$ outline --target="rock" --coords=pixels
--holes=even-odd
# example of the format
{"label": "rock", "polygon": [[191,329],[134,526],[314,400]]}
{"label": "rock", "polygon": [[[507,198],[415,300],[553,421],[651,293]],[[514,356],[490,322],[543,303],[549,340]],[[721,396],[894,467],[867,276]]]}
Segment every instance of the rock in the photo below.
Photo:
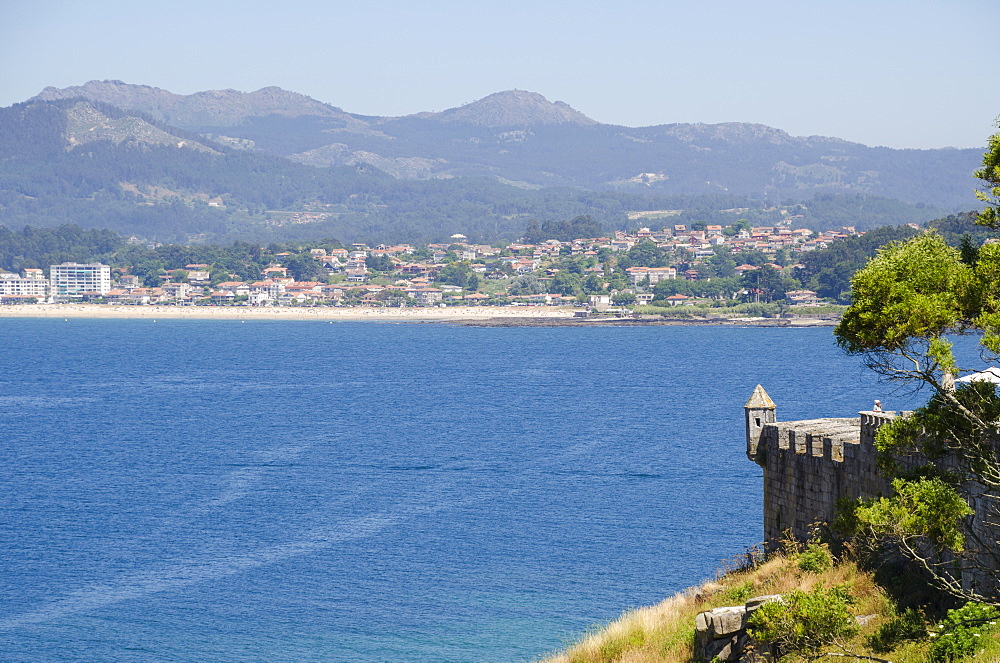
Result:
{"label": "rock", "polygon": [[747,601],[745,605],[745,608],[748,615],[765,603],[782,600],[781,595],[764,595],[752,598]]}
{"label": "rock", "polygon": [[702,660],[707,661],[717,661],[724,662],[739,661],[742,655],[745,642],[741,644],[739,636],[734,635],[727,638],[712,640],[708,642],[702,652]]}
{"label": "rock", "polygon": [[754,643],[746,632],[747,617],[762,605],[769,602],[782,600],[780,595],[765,595],[752,598],[742,606],[722,607],[700,613],[696,616],[695,633],[695,659],[703,663],[715,661],[732,663],[764,660],[768,655],[755,653]]}
{"label": "rock", "polygon": [[738,661],[746,645],[745,620],[746,609],[742,606],[718,608],[700,613],[696,616],[695,645],[696,657],[702,661]]}
{"label": "rock", "polygon": [[864,627],[872,621],[877,618],[877,614],[869,614],[867,615],[859,615],[855,616],[855,621],[859,626]]}
{"label": "rock", "polygon": [[718,608],[710,612],[710,632],[713,638],[718,638],[733,634],[743,630],[746,612],[746,608],[742,606],[734,607]]}

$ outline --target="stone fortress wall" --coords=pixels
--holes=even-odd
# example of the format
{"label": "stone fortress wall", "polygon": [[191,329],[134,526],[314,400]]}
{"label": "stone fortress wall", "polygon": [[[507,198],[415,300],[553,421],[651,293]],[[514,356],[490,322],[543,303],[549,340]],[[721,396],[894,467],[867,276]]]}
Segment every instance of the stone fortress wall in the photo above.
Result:
{"label": "stone fortress wall", "polygon": [[[808,540],[812,523],[832,523],[837,515],[837,503],[843,498],[876,497],[890,494],[891,486],[878,467],[874,436],[881,425],[896,418],[896,412],[865,411],[852,418],[828,418],[778,423],[776,416],[776,405],[758,384],[745,407],[747,454],[764,471],[764,532],[766,545],[772,550],[788,531],[798,540]],[[746,626],[750,613],[763,603],[779,597],[762,596],[750,599],[744,606],[724,607],[701,613],[696,620],[695,659],[702,662],[759,660],[756,654],[747,654],[748,636]],[[972,524],[975,535],[981,541],[1000,541],[1000,526],[988,495],[972,490],[970,502],[975,512]],[[980,569],[969,568],[961,574],[960,582],[964,590],[998,592],[996,575],[983,569],[996,569],[996,560],[988,552],[978,555]],[[915,455],[901,461],[918,465],[921,456]]]}
{"label": "stone fortress wall", "polygon": [[[833,523],[840,499],[871,498],[890,494],[891,486],[879,469],[874,441],[878,427],[896,418],[896,412],[865,411],[852,418],[827,418],[787,422],[777,422],[775,403],[758,384],[745,406],[747,456],[764,469],[764,532],[766,545],[773,550],[787,532],[800,541],[810,538],[812,523]],[[749,616],[761,604],[780,597],[761,596],[750,599],[744,606],[724,607],[701,613],[697,616],[695,636],[695,659],[704,663],[712,661],[737,662],[762,659],[747,650],[750,640],[746,627]],[[980,541],[1000,541],[1000,527],[988,496],[972,491],[970,503],[975,512],[972,527]],[[969,569],[961,575],[961,585],[965,590],[998,592],[995,575],[981,571],[997,560],[984,553],[979,559],[981,570]],[[919,464],[920,456],[914,455],[901,462]]]}
{"label": "stone fortress wall", "polygon": [[[839,499],[888,495],[890,487],[878,468],[874,436],[879,426],[895,417],[894,412],[861,412],[856,418],[829,418],[779,423],[776,419],[776,406],[761,386],[757,385],[745,407],[747,456],[764,470],[764,531],[766,544],[773,549],[788,531],[799,540],[809,539],[811,524],[819,522],[831,523],[836,516]],[[701,613],[697,617],[695,635],[695,659],[704,663],[715,661],[737,662],[763,659],[756,653],[747,653],[751,639],[745,630],[750,614],[763,603],[781,598],[777,596],[761,596],[750,599],[744,606],[724,607]],[[757,643],[758,650],[767,651],[766,643]]]}
{"label": "stone fortress wall", "polygon": [[778,423],[776,419],[776,406],[759,384],[745,406],[747,456],[764,470],[764,536],[769,545],[774,545],[787,531],[800,540],[808,539],[810,526],[817,522],[832,523],[836,515],[837,502],[842,498],[875,497],[889,494],[890,486],[879,470],[874,439],[877,428],[897,415],[893,412],[862,412],[855,418],[830,418]]}

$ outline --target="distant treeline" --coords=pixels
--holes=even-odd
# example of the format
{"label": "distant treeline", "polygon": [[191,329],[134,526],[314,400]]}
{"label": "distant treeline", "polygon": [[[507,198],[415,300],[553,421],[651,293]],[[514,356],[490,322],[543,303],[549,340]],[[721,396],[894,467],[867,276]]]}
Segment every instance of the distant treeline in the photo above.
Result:
{"label": "distant treeline", "polygon": [[0,224],[0,270],[19,272],[26,268],[48,269],[50,265],[65,262],[100,262],[138,276],[149,285],[158,285],[162,274],[194,264],[205,264],[215,280],[228,280],[232,274],[242,279],[257,279],[263,269],[276,260],[279,253],[292,253],[279,259],[292,275],[301,281],[325,276],[321,266],[306,253],[308,249],[317,248],[329,249],[343,248],[340,242],[331,239],[289,244],[271,244],[266,246],[240,241],[227,245],[214,244],[192,245],[165,244],[151,248],[144,245],[131,245],[115,232],[105,229],[84,230],[75,225],[65,225],[54,228],[25,228],[15,232]]}
{"label": "distant treeline", "polygon": [[48,269],[49,265],[65,262],[89,262],[107,259],[124,246],[123,238],[111,230],[103,229],[82,230],[79,226],[69,224],[53,228],[26,227],[16,232],[0,224],[0,269],[17,272],[26,268],[37,268]]}

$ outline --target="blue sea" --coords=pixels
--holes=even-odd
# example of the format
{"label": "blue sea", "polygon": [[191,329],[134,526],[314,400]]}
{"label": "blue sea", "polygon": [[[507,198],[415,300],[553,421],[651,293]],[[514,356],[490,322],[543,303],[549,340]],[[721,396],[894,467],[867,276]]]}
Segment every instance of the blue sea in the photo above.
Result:
{"label": "blue sea", "polygon": [[536,660],[629,608],[647,605],[712,576],[719,563],[761,540],[761,469],[746,459],[742,405],[759,381],[776,401],[779,420],[853,415],[880,397],[887,410],[908,407],[913,397],[893,393],[835,347],[830,328],[796,329],[714,327],[498,328],[373,323],[0,319],[0,661],[304,661],[503,662]]}

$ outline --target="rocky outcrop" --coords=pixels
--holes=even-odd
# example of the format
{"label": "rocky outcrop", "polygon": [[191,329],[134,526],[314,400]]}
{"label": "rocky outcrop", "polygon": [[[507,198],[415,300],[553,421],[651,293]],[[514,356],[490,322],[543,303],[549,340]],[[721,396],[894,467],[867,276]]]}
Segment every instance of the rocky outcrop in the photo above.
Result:
{"label": "rocky outcrop", "polygon": [[183,128],[224,127],[237,125],[246,118],[273,115],[289,117],[314,116],[338,118],[349,124],[357,121],[342,110],[298,93],[287,91],[274,86],[247,93],[231,89],[203,91],[188,95],[180,95],[156,87],[129,84],[117,80],[89,81],[85,85],[63,88],[47,87],[31,100],[50,100],[81,98],[110,104],[126,110],[138,110],[160,121]]}
{"label": "rocky outcrop", "polygon": [[696,616],[696,624],[694,648],[695,659],[701,663],[757,663],[767,660],[768,648],[752,640],[746,630],[749,617],[755,610],[768,601],[780,600],[780,595],[767,595],[751,598],[742,606],[722,607],[700,613]]}
{"label": "rocky outcrop", "polygon": [[195,140],[175,136],[137,117],[110,118],[88,102],[79,102],[66,110],[66,127],[65,136],[69,149],[99,141],[110,141],[116,144],[126,143],[184,148],[212,154],[220,153]]}
{"label": "rocky outcrop", "polygon": [[460,107],[429,115],[428,119],[444,122],[457,122],[490,128],[551,125],[564,125],[591,126],[599,123],[560,101],[550,102],[541,94],[520,90],[510,90],[491,94],[484,98]]}

